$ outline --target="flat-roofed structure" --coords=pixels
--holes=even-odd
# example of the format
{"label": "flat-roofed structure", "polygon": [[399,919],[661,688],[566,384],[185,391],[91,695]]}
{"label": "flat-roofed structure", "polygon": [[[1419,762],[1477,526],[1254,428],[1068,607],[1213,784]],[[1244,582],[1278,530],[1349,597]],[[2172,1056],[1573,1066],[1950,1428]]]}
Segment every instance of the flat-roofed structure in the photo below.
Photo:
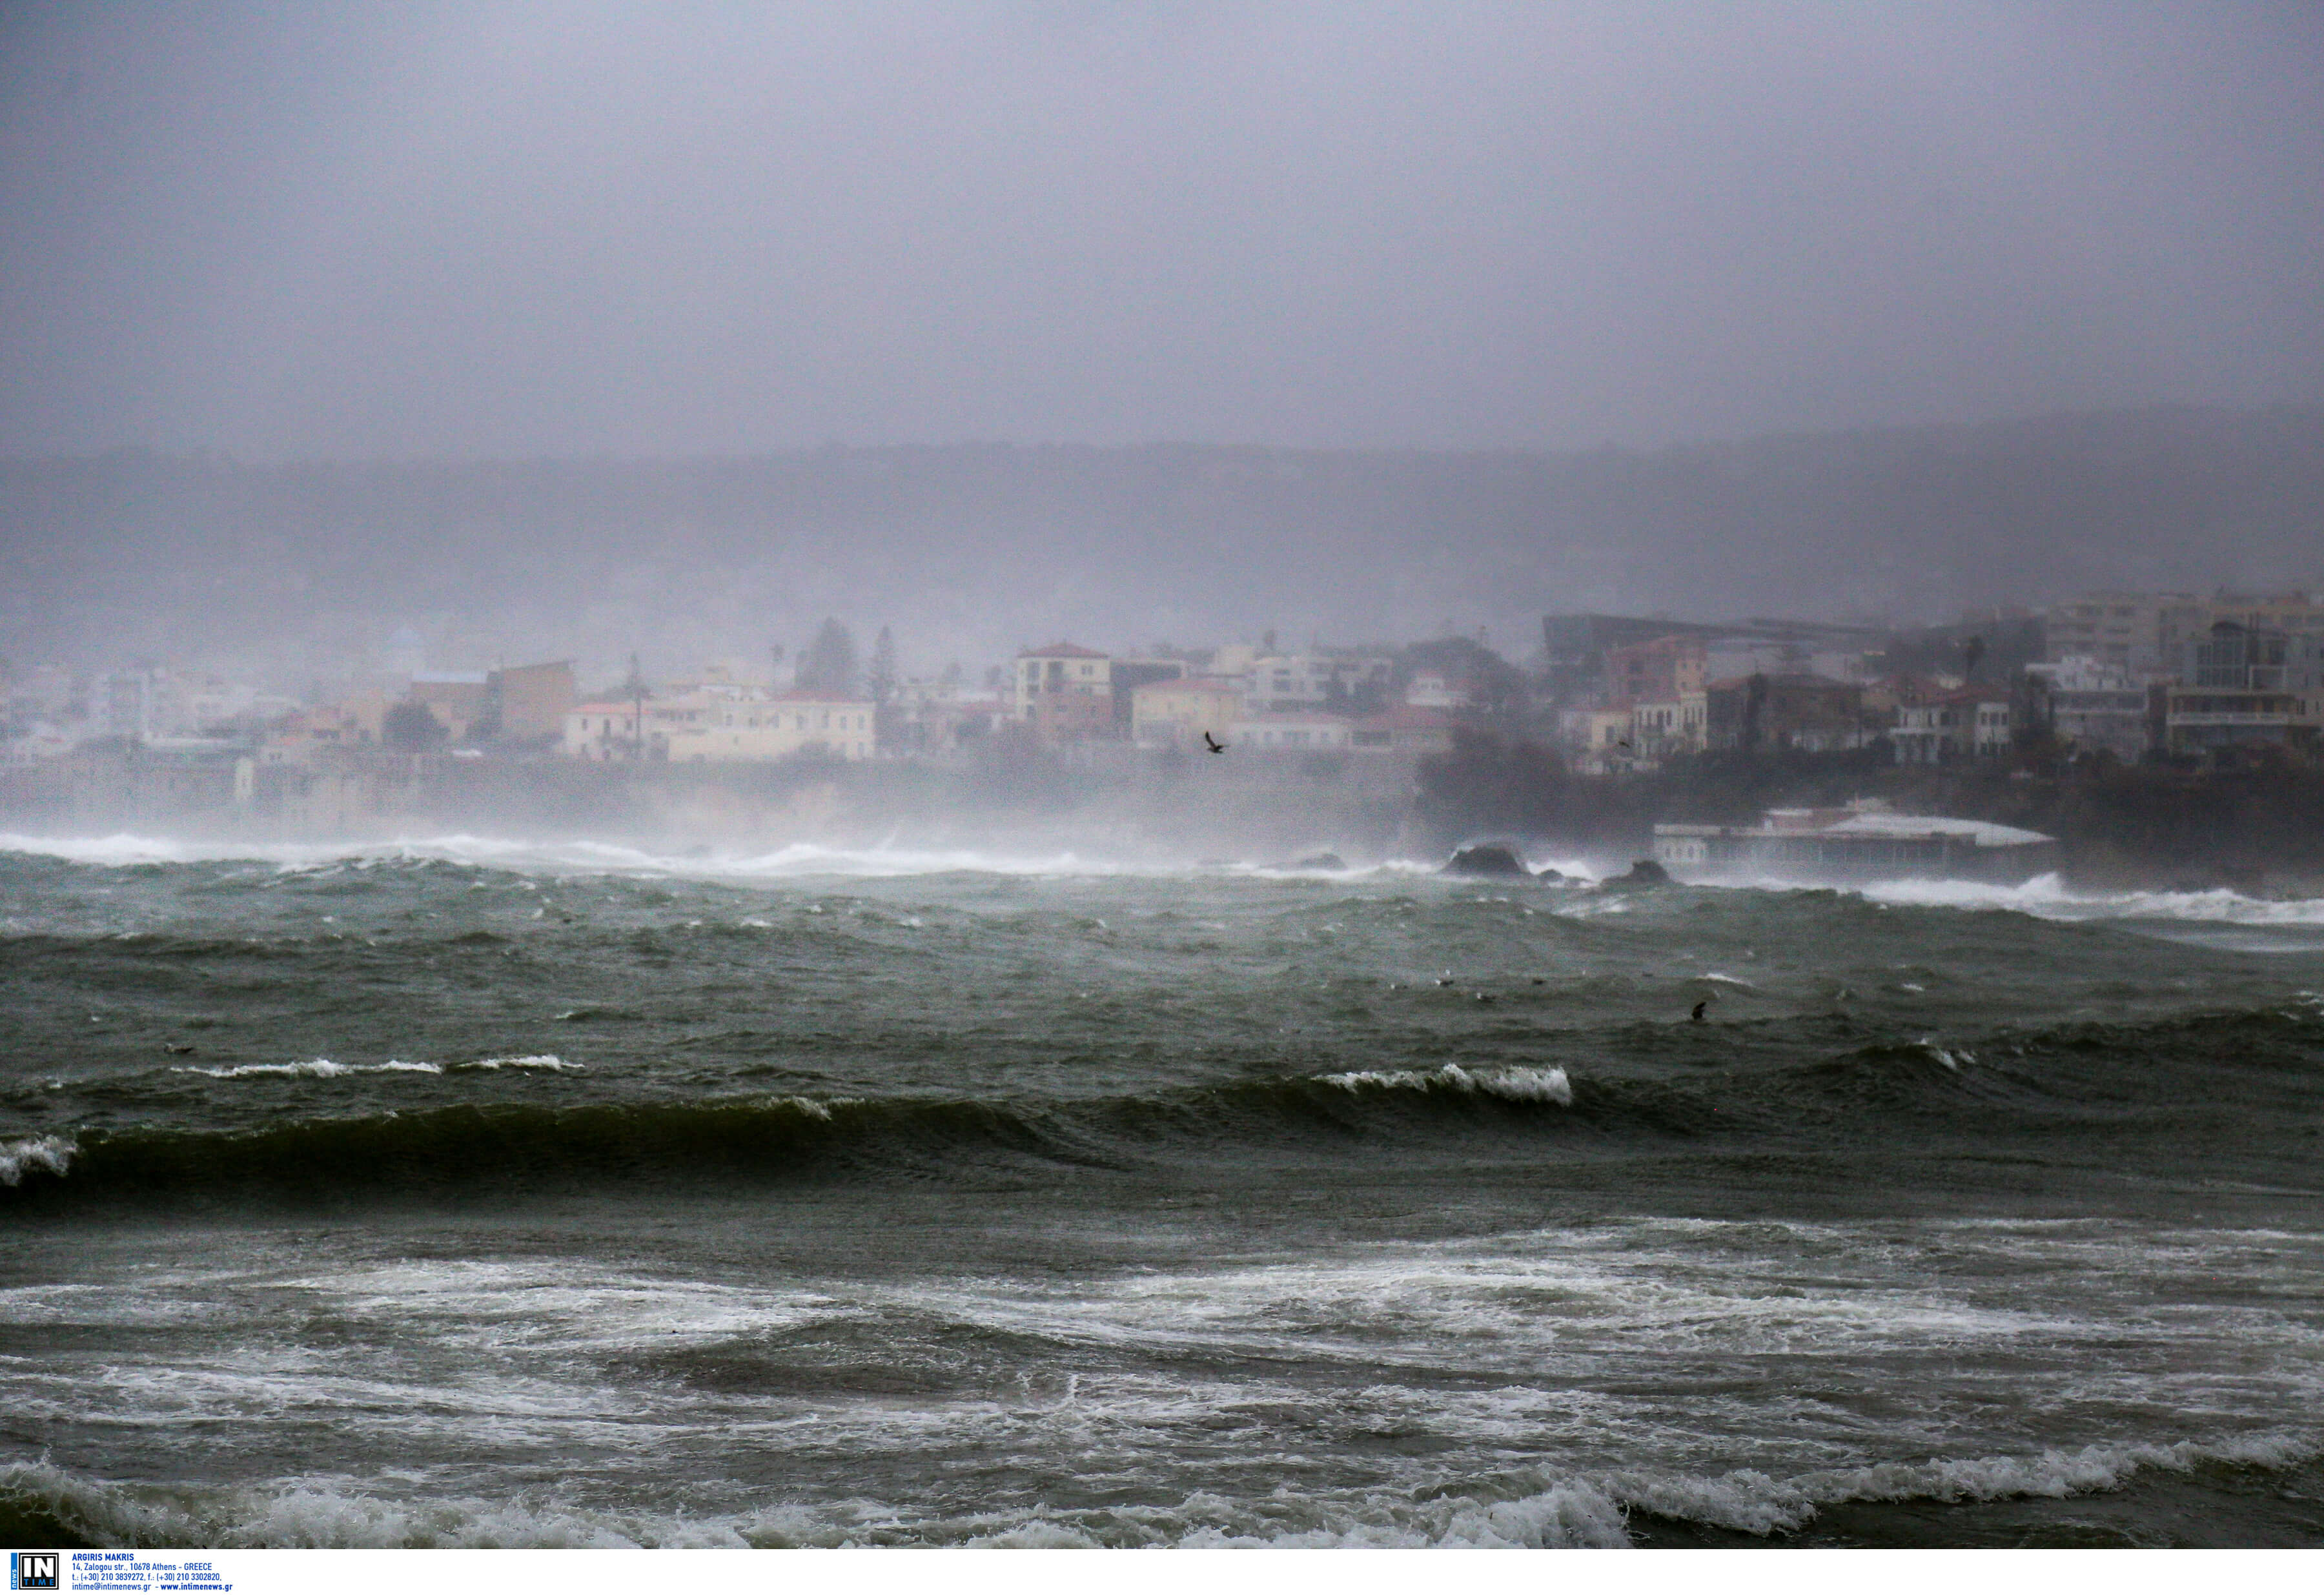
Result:
{"label": "flat-roofed structure", "polygon": [[2059,867],[2057,840],[2043,834],[1988,822],[1894,813],[1882,804],[1868,801],[1841,808],[1769,809],[1757,827],[1658,824],[1655,828],[1655,857],[1674,877],[1696,880],[1769,878],[1806,882],[1848,883],[1888,879],[1934,878],[2017,884]]}

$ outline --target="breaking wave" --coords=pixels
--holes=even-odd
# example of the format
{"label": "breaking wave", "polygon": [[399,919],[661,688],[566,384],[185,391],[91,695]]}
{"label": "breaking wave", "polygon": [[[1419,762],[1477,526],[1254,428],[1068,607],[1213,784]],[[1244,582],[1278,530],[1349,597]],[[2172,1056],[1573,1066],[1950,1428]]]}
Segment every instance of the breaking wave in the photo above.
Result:
{"label": "breaking wave", "polygon": [[2009,910],[2060,920],[2122,919],[2257,927],[2324,926],[2324,899],[2263,899],[2224,889],[2186,891],[2075,892],[2054,873],[2039,876],[2015,887],[1960,880],[1900,880],[1870,884],[1862,889],[1865,898],[1886,904],[1983,910]]}
{"label": "breaking wave", "polygon": [[[1878,1040],[1778,1068],[1732,1067],[1655,1077],[1573,1073],[1563,1065],[1462,1064],[1273,1076],[1144,1094],[1003,1098],[757,1096],[561,1105],[493,1102],[287,1120],[240,1131],[97,1127],[14,1144],[0,1157],[1,1201],[336,1196],[364,1192],[908,1176],[1056,1165],[1124,1169],[1215,1159],[1340,1161],[1360,1141],[1370,1156],[1417,1155],[1487,1137],[1520,1144],[1585,1136],[1594,1145],[1711,1140],[1741,1150],[1813,1149],[1874,1134],[2035,1138],[2034,1152],[2070,1129],[2093,1149],[2108,1138],[2226,1137],[2253,1157],[2279,1144],[2305,1157],[2324,1079],[2324,1008],[2303,999],[2279,1007],[1980,1036],[1973,1046],[1943,1037]],[[218,1078],[322,1077],[365,1072],[576,1071],[582,1066],[545,1053],[454,1064],[342,1065],[321,1060],[201,1070]]]}
{"label": "breaking wave", "polygon": [[1536,1068],[1521,1066],[1471,1070],[1455,1064],[1429,1071],[1351,1072],[1319,1076],[1326,1083],[1351,1091],[1378,1090],[1451,1090],[1466,1093],[1482,1093],[1515,1102],[1549,1102],[1570,1107],[1574,1098],[1566,1072],[1562,1067]]}
{"label": "breaking wave", "polygon": [[737,1513],[672,1516],[567,1502],[383,1497],[346,1478],[294,1479],[263,1487],[128,1487],[96,1480],[42,1461],[0,1466],[0,1515],[21,1542],[71,1546],[359,1548],[884,1547],[892,1546],[1276,1548],[1335,1547],[1616,1548],[1636,1544],[1641,1518],[1766,1538],[1799,1533],[1827,1508],[1856,1503],[1917,1507],[2089,1497],[2214,1471],[2264,1480],[2315,1461],[2320,1449],[2312,1438],[2279,1430],[2204,1443],[2097,1444],[2032,1453],[1885,1462],[1775,1478],[1752,1470],[1705,1475],[1647,1471],[1559,1473],[1535,1466],[1452,1489],[1368,1491],[1305,1498],[1289,1490],[1243,1499],[1201,1492],[1175,1504],[939,1514],[868,1501],[778,1505]]}
{"label": "breaking wave", "polygon": [[50,1135],[0,1144],[0,1185],[17,1186],[29,1173],[40,1172],[57,1176],[64,1176],[78,1148],[72,1140],[59,1136]]}
{"label": "breaking wave", "polygon": [[437,1075],[510,1070],[524,1072],[581,1073],[586,1065],[544,1054],[487,1058],[446,1065],[425,1061],[390,1060],[366,1064],[341,1064],[324,1057],[287,1063],[252,1064],[215,1067],[191,1065],[172,1066],[171,1072],[220,1079],[270,1078],[328,1079],[384,1074]]}
{"label": "breaking wave", "polygon": [[329,1079],[357,1075],[389,1074],[442,1074],[444,1066],[431,1063],[392,1060],[374,1064],[342,1065],[324,1057],[296,1062],[245,1065],[221,1067],[175,1065],[171,1072],[224,1079],[266,1077]]}

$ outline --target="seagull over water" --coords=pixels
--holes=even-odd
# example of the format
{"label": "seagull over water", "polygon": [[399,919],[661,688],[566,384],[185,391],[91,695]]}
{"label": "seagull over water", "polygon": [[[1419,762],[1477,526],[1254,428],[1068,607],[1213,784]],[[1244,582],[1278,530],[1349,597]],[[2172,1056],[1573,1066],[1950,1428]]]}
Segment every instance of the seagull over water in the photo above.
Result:
{"label": "seagull over water", "polygon": [[1213,754],[1220,754],[1226,751],[1225,746],[1216,742],[1209,732],[1204,731],[1203,736],[1207,751]]}

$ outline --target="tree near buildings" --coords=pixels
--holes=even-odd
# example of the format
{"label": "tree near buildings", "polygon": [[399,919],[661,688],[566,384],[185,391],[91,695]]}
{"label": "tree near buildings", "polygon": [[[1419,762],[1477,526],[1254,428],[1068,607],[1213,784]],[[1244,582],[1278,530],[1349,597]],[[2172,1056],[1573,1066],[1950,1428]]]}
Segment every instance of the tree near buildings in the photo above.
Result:
{"label": "tree near buildings", "polygon": [[388,746],[401,751],[419,752],[440,744],[448,737],[448,730],[434,717],[426,704],[407,698],[390,706],[382,718],[382,741]]}
{"label": "tree near buildings", "polygon": [[890,628],[883,624],[879,632],[869,666],[868,684],[874,704],[884,708],[894,695],[899,680],[899,667],[896,649]]}
{"label": "tree near buildings", "polygon": [[799,656],[796,675],[797,685],[800,689],[853,696],[859,674],[858,656],[851,631],[834,617],[825,621],[816,634]]}

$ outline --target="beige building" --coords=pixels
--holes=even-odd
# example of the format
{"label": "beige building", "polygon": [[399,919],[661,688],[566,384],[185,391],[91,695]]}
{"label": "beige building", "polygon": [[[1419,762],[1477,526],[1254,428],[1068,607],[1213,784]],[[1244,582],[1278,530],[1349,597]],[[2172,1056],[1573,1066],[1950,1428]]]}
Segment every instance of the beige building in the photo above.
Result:
{"label": "beige building", "polygon": [[297,711],[273,724],[259,749],[260,763],[269,766],[313,764],[320,755],[380,743],[389,702],[383,694],[370,693]]}
{"label": "beige building", "polygon": [[592,701],[574,705],[563,717],[562,751],[567,756],[595,761],[617,761],[639,756],[641,747],[638,733],[637,708],[633,701]]}
{"label": "beige building", "polygon": [[500,735],[527,742],[558,734],[577,696],[570,661],[560,660],[493,670],[488,679],[491,698],[497,714]]}
{"label": "beige building", "polygon": [[1021,652],[1016,662],[1015,697],[1019,720],[1036,722],[1046,701],[1061,696],[1096,697],[1105,699],[1104,715],[1111,716],[1111,678],[1109,655],[1066,642]]}
{"label": "beige building", "polygon": [[710,698],[687,706],[687,717],[659,732],[651,732],[651,704],[649,724],[659,754],[670,762],[762,762],[805,755],[819,755],[853,761],[872,758],[875,750],[874,702],[805,690],[756,697]]}
{"label": "beige building", "polygon": [[1232,745],[1245,750],[1307,751],[1349,748],[1352,742],[1352,724],[1347,717],[1321,712],[1306,713],[1286,712],[1246,715],[1230,727]]}
{"label": "beige building", "polygon": [[1425,753],[1444,751],[1451,748],[1455,719],[1443,711],[1395,705],[1382,713],[1356,718],[1351,724],[1350,745],[1354,749],[1387,752]]}
{"label": "beige building", "polygon": [[1634,703],[1629,711],[1629,739],[1633,750],[1641,759],[1651,761],[1704,751],[1707,744],[1708,692],[1699,686],[1667,700]]}
{"label": "beige building", "polygon": [[1560,714],[1560,731],[1577,773],[1600,774],[1631,766],[1635,761],[1631,712],[1628,708],[1567,710]]}
{"label": "beige building", "polygon": [[1222,744],[1229,742],[1231,725],[1243,715],[1243,696],[1240,683],[1211,676],[1148,683],[1132,692],[1131,731],[1133,740],[1141,746],[1165,746],[1199,742],[1205,733]]}

